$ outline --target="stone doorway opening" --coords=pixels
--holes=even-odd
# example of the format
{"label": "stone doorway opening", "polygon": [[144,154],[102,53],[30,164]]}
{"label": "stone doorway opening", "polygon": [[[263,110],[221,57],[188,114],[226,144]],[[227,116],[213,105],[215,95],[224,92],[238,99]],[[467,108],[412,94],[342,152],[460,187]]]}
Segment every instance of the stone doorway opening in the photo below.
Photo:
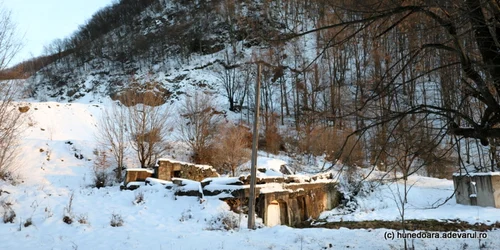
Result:
{"label": "stone doorway opening", "polygon": [[278,225],[288,225],[288,215],[287,206],[286,202],[279,200],[272,200],[267,207],[266,220],[266,225],[270,227]]}

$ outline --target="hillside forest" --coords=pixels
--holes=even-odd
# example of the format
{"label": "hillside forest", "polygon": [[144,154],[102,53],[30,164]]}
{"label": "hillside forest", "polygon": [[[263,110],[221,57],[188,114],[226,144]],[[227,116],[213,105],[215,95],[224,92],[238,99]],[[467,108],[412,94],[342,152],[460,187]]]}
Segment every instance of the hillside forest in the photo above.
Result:
{"label": "hillside forest", "polygon": [[[475,0],[392,1],[296,0],[281,1],[253,0],[232,1],[228,0],[120,0],[96,13],[70,37],[56,40],[47,46],[45,55],[22,63],[4,72],[27,78],[28,95],[39,100],[77,101],[87,95],[108,96],[128,107],[136,107],[139,102],[160,125],[167,113],[154,113],[153,109],[164,104],[178,103],[178,112],[188,121],[180,124],[181,136],[193,151],[192,160],[198,163],[208,163],[231,172],[247,153],[241,153],[230,160],[221,161],[219,155],[233,148],[250,147],[252,116],[257,108],[260,112],[260,149],[272,154],[284,153],[296,161],[313,163],[319,157],[325,160],[324,170],[340,164],[400,172],[407,176],[415,172],[434,177],[449,178],[454,171],[497,171],[500,167],[499,137],[500,109],[500,6],[497,1]],[[153,145],[169,133],[168,128],[155,126],[131,133],[136,148]],[[139,154],[141,166],[147,167],[168,147],[158,142],[160,149],[152,148]],[[258,80],[261,86],[259,107],[255,107],[255,85]],[[222,117],[236,117],[232,126],[221,124]],[[147,111],[128,109],[136,118]],[[121,114],[110,110],[110,117]],[[228,144],[239,140],[238,146]]]}

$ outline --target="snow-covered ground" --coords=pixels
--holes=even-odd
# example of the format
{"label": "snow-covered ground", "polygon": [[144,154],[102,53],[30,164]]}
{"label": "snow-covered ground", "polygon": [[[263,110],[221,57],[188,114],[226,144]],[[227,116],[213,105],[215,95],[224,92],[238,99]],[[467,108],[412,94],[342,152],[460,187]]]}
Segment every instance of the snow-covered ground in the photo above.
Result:
{"label": "snow-covered ground", "polygon": [[[16,170],[21,180],[16,186],[0,181],[0,190],[9,192],[0,194],[1,212],[10,206],[16,214],[15,223],[0,224],[0,249],[242,249],[400,249],[403,245],[402,239],[386,239],[388,234],[396,231],[385,229],[352,230],[344,228],[338,229],[295,229],[284,226],[262,227],[256,230],[247,230],[245,217],[230,212],[227,205],[215,198],[207,197],[201,203],[196,197],[175,197],[173,192],[158,185],[145,187],[132,191],[120,191],[118,186],[97,189],[89,187],[92,181],[91,169],[95,145],[94,134],[99,116],[102,110],[102,104],[75,103],[69,104],[50,102],[42,103],[32,101],[20,152],[20,163]],[[408,181],[412,184],[405,217],[411,219],[458,219],[470,222],[493,223],[500,220],[500,209],[457,205],[454,198],[436,209],[428,209],[454,193],[452,181],[415,176]],[[354,213],[344,214],[344,210],[336,209],[323,213],[322,218],[331,221],[366,220],[399,220],[398,199],[398,188],[403,187],[400,183],[375,186],[373,191],[358,197],[359,206]],[[488,249],[500,249],[500,230],[486,232],[488,239],[416,239],[413,243],[417,249],[476,249],[483,245]],[[225,231],[221,218],[232,218],[240,228]],[[110,224],[112,219],[123,219],[123,226],[113,228]],[[70,225],[62,221],[66,214],[74,220]],[[135,202],[140,193],[144,196],[144,202]],[[32,220],[32,226],[23,226],[27,220]],[[128,158],[128,166],[132,168],[133,160]]]}
{"label": "snow-covered ground", "polygon": [[[408,191],[407,202],[405,205],[405,218],[410,219],[425,220],[430,219],[445,220],[459,220],[467,222],[471,224],[477,223],[492,224],[500,220],[500,209],[490,207],[468,206],[457,204],[454,196],[450,198],[454,191],[453,181],[419,176],[411,176],[408,181],[407,187]],[[404,190],[404,186],[401,180],[395,183],[393,182],[376,182],[370,186],[364,188],[366,190],[371,189],[373,192],[368,191],[356,196],[358,207],[355,213],[346,213],[345,209],[336,209],[323,213],[321,218],[330,221],[355,221],[378,220],[389,220],[396,221],[401,220],[400,212]]]}

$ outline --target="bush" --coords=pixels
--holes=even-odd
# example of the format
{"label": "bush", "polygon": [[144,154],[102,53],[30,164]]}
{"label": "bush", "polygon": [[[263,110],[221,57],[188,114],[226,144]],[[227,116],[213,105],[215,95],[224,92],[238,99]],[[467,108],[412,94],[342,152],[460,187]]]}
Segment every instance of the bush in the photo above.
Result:
{"label": "bush", "polygon": [[32,218],[29,218],[25,221],[24,226],[24,227],[28,227],[32,225],[33,225],[32,220]]}
{"label": "bush", "polygon": [[45,217],[47,218],[51,218],[53,216],[53,212],[52,211],[49,207],[45,207],[44,211],[45,213]]}
{"label": "bush", "polygon": [[227,231],[232,230],[239,229],[240,225],[240,220],[238,215],[232,212],[227,211],[219,213],[216,217],[215,215],[211,220],[208,221],[209,227],[206,229],[211,230],[225,230]]}
{"label": "bush", "polygon": [[65,215],[63,218],[63,222],[67,224],[68,224],[68,225],[73,223],[73,219],[68,215]]}
{"label": "bush", "polygon": [[88,216],[85,214],[83,214],[78,217],[78,222],[81,224],[88,224]]}
{"label": "bush", "polygon": [[96,172],[94,178],[94,186],[98,188],[101,188],[107,186],[109,183],[109,176],[107,173],[103,172]]}
{"label": "bush", "polygon": [[109,175],[111,165],[109,162],[107,154],[104,150],[94,150],[94,154],[96,155],[96,158],[93,165],[94,183],[93,182],[94,187],[100,188],[102,187],[109,186],[111,181],[110,174]]}
{"label": "bush", "polygon": [[142,192],[138,192],[137,194],[136,192],[135,199],[133,202],[135,205],[142,204],[145,202],[144,195],[144,193]]}
{"label": "bush", "polygon": [[9,209],[4,211],[3,218],[3,222],[6,223],[14,223],[14,220],[16,216],[16,214],[10,207]]}
{"label": "bush", "polygon": [[124,221],[121,215],[114,213],[113,213],[111,217],[110,224],[113,227],[119,227],[123,226],[124,222]]}
{"label": "bush", "polygon": [[68,206],[65,207],[64,210],[63,222],[64,222],[67,224],[72,224],[73,222],[72,204],[74,196],[74,193],[72,193],[69,198],[69,201]]}
{"label": "bush", "polygon": [[186,220],[192,219],[192,214],[190,209],[183,211],[181,215],[181,218],[178,220],[181,222],[188,221]]}
{"label": "bush", "polygon": [[10,169],[4,169],[0,170],[0,179],[5,181],[13,185],[15,185],[19,184],[20,177],[16,174]]}
{"label": "bush", "polygon": [[3,218],[3,222],[6,223],[14,223],[14,222],[16,215],[16,214],[12,208],[12,203],[4,201],[2,201],[1,204],[4,210]]}
{"label": "bush", "polygon": [[357,210],[358,206],[358,202],[357,197],[366,197],[375,190],[376,183],[369,181],[365,180],[365,177],[362,175],[357,167],[344,166],[348,169],[345,169],[339,179],[338,190],[342,195],[340,209],[342,209],[347,213],[351,213]]}

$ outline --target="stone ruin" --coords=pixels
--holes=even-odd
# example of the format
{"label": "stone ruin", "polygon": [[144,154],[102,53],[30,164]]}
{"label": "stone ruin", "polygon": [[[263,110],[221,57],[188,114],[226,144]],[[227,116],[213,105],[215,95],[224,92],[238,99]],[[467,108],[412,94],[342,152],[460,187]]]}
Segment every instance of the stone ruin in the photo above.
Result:
{"label": "stone ruin", "polygon": [[[341,200],[341,196],[337,189],[337,184],[333,179],[333,175],[327,174],[325,175],[318,175],[308,178],[301,178],[294,176],[257,178],[255,191],[256,197],[255,208],[257,216],[263,219],[264,224],[268,226],[283,225],[294,226],[298,226],[310,218],[317,219],[323,211],[330,210],[338,206]],[[216,196],[227,203],[232,211],[239,213],[248,213],[248,203],[250,190],[249,185],[250,176],[242,176],[238,178],[231,178],[227,179],[226,183],[222,183],[215,178],[207,179],[201,183],[204,196]]]}
{"label": "stone ruin", "polygon": [[210,177],[219,177],[219,175],[213,167],[206,165],[200,165],[167,159],[162,158],[158,160],[157,164],[152,170],[148,169],[135,168],[133,169],[127,169],[124,184],[124,188],[134,187],[137,184],[145,182],[147,178],[154,178],[166,181],[171,181],[175,178],[194,180],[199,182]]}
{"label": "stone ruin", "polygon": [[[312,177],[296,176],[270,177],[258,177],[255,191],[256,195],[256,213],[267,226],[283,225],[296,226],[311,218],[318,218],[321,212],[335,208],[339,204],[341,196],[337,189],[337,185],[331,174],[321,174]],[[227,203],[232,211],[239,213],[248,213],[249,189],[250,176],[245,176],[226,178],[220,178],[216,171],[210,166],[186,163],[165,159],[160,159],[157,165],[153,170],[141,169],[127,169],[124,188],[133,189],[145,184],[160,184],[174,191],[176,196],[194,196],[202,199],[207,196],[214,196]]]}

